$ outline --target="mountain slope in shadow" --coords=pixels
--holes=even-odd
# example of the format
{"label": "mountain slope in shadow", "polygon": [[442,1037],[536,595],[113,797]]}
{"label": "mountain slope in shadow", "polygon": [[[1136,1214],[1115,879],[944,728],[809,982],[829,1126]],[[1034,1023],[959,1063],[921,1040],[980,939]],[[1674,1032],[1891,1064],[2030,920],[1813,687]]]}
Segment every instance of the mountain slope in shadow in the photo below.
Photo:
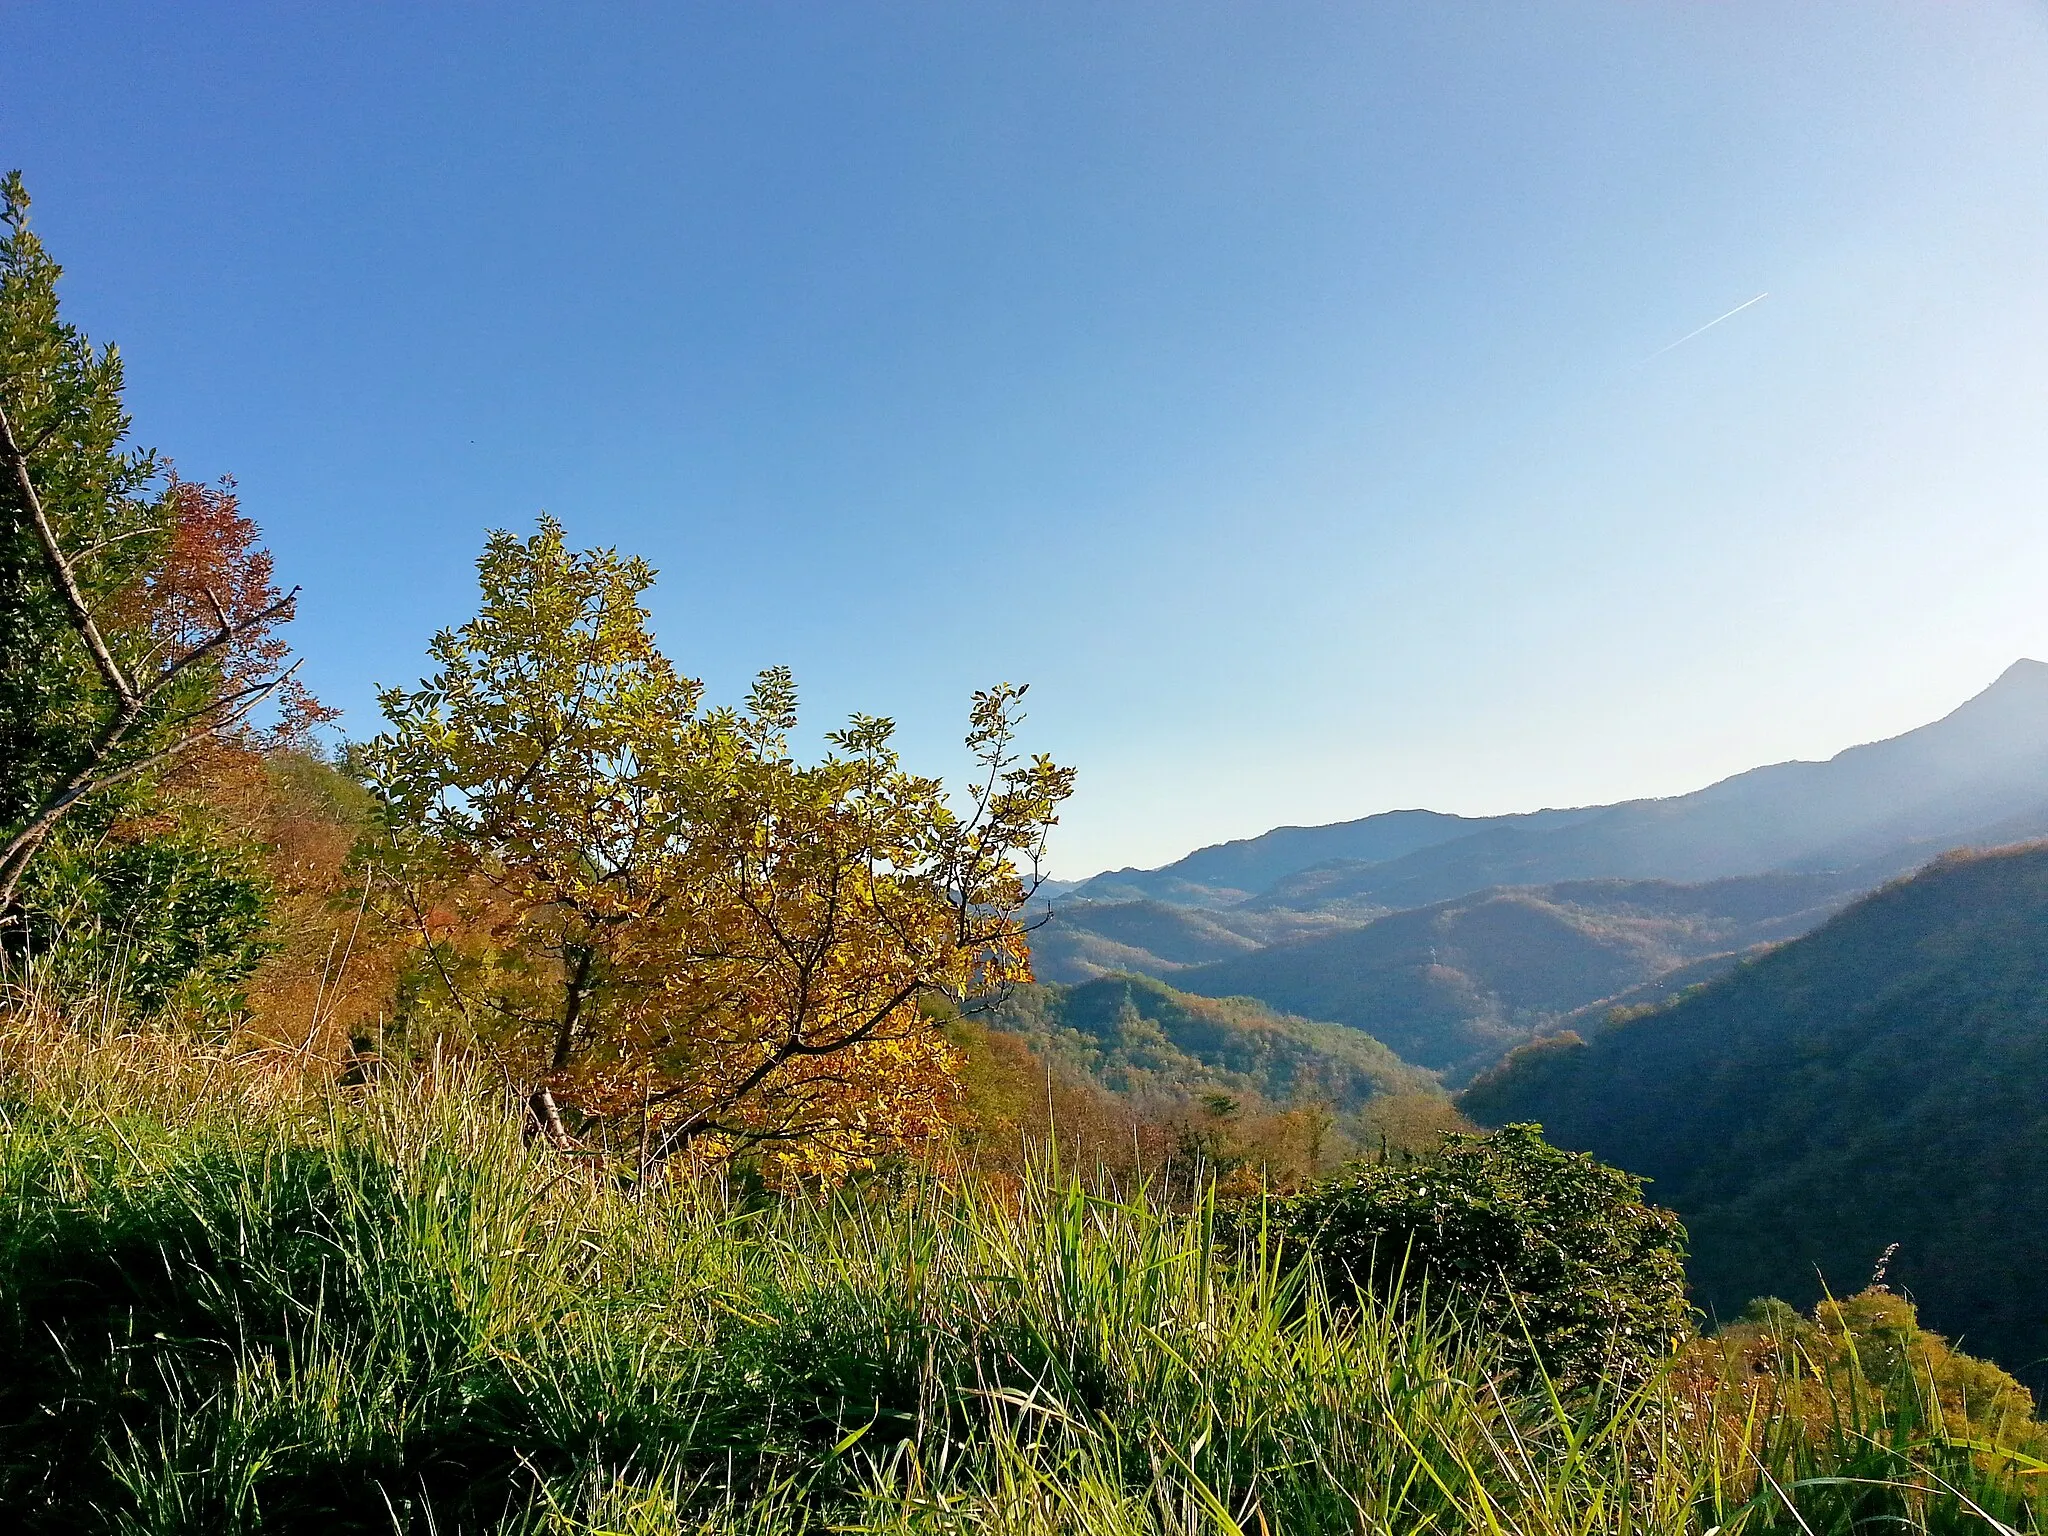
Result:
{"label": "mountain slope in shadow", "polygon": [[1552,1140],[1653,1178],[1655,1199],[1680,1211],[1692,1235],[1694,1282],[1702,1303],[1725,1318],[1762,1293],[1802,1304],[1859,1288],[1891,1244],[1890,1282],[1912,1293],[1928,1323],[2041,1387],[2048,1384],[2048,1312],[2040,1277],[2048,1272],[2048,879],[2048,844],[1948,858],[1857,903],[1808,936],[1782,946],[1663,1009],[1595,1032],[1588,1043],[1562,1036],[1521,1049],[1461,1096],[1465,1112],[1487,1123],[1539,1120]]}
{"label": "mountain slope in shadow", "polygon": [[1133,972],[1162,978],[1191,967],[1246,954],[1269,944],[1355,927],[1357,923],[1316,914],[1284,911],[1253,913],[1240,908],[1218,909],[1179,906],[1152,900],[1118,901],[1059,900],[1053,903],[1031,936],[1034,971],[1039,981],[1073,985],[1105,974]]}

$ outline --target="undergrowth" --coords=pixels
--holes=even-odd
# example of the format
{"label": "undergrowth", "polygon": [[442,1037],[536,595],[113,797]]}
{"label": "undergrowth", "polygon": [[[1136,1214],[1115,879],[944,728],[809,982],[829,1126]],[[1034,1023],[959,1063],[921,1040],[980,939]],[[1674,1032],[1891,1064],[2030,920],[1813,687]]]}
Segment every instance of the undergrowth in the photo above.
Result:
{"label": "undergrowth", "polygon": [[708,1177],[641,1186],[523,1141],[503,1087],[471,1071],[430,1065],[347,1090],[326,1086],[287,1051],[241,1056],[165,1036],[29,1028],[17,1021],[0,1046],[0,1507],[22,1532],[607,1532],[1184,1532],[1797,1533],[2038,1530],[2038,1463],[1900,1382],[1883,1391],[1840,1387],[1796,1350],[1769,1354],[1769,1379],[1686,1366],[1627,1389],[1523,1387],[1489,1348],[1407,1309],[1325,1295],[1312,1268],[1283,1266],[1257,1235],[1220,1242],[1213,1207],[1176,1210],[1042,1167],[1022,1180],[898,1179],[811,1198],[747,1199]]}

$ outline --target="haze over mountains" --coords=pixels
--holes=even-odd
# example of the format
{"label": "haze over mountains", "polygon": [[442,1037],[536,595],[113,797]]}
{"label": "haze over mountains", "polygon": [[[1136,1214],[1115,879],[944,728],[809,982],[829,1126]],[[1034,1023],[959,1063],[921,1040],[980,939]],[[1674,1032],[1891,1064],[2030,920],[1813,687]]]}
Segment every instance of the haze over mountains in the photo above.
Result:
{"label": "haze over mountains", "polygon": [[1482,833],[1519,825],[1533,831],[1560,827],[1599,813],[1594,810],[1550,810],[1486,818],[1470,818],[1427,810],[1399,810],[1326,826],[1277,828],[1258,837],[1203,848],[1159,870],[1126,869],[1103,874],[1074,888],[1070,894],[1089,900],[1114,900],[1147,897],[1188,905],[1227,907],[1241,904],[1297,872],[1325,865],[1376,864]]}
{"label": "haze over mountains", "polygon": [[1157,899],[1178,905],[1316,907],[1365,898],[1382,910],[1446,899],[1489,885],[1610,877],[1694,881],[1787,868],[1841,869],[1893,855],[1908,858],[1985,836],[2011,842],[2006,822],[2020,823],[2023,836],[2048,823],[2048,664],[2021,659],[1982,692],[1940,720],[1885,741],[1850,748],[1823,762],[1788,762],[1750,770],[1687,795],[1596,807],[1470,819],[1426,810],[1393,811],[1327,827],[1281,827],[1255,838],[1206,847],[1156,871],[1118,870],[1084,881],[1068,894],[1081,900]]}
{"label": "haze over mountains", "polygon": [[1729,967],[1747,950],[1808,931],[1853,898],[1954,848],[1997,845],[2048,834],[2048,665],[2024,659],[1943,719],[1885,741],[1850,748],[1825,761],[1768,765],[1672,798],[1483,819],[1406,809],[1325,827],[1292,827],[1200,850],[1160,870],[1106,872],[1059,896],[1033,946],[1041,979],[1069,983],[1119,971],[1154,975],[1196,995],[1250,995],[1286,1012],[1364,1029],[1411,1061],[1461,1081],[1518,1041],[1604,1003],[1643,1000]]}
{"label": "haze over mountains", "polygon": [[1689,886],[1657,881],[1582,881],[1540,887],[1492,888],[1314,939],[1273,946],[1175,974],[1176,987],[1205,996],[1254,996],[1285,1012],[1347,1024],[1371,1034],[1410,1062],[1446,1072],[1453,1082],[1484,1066],[1546,1024],[1713,956],[1730,956],[1806,930],[1836,910],[1854,889],[1831,876],[1782,874]]}

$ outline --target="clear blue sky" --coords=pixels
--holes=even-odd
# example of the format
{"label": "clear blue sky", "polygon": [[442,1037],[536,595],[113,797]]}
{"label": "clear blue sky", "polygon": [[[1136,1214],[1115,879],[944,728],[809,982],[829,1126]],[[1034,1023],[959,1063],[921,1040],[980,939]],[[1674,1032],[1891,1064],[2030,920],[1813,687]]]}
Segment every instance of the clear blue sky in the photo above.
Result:
{"label": "clear blue sky", "polygon": [[[428,632],[467,615],[481,532],[551,510],[581,539],[645,552],[663,571],[655,615],[669,652],[728,698],[763,664],[792,664],[820,729],[853,708],[896,715],[917,763],[949,769],[968,690],[1001,677],[1032,681],[1035,738],[1083,773],[1055,858],[1060,874],[1165,860],[1206,841],[1412,804],[1479,813],[1679,791],[1765,760],[1821,755],[1943,713],[2022,653],[2048,657],[2048,7],[2021,3],[1375,4],[89,5],[0,0],[0,160],[25,169],[76,320],[126,351],[139,431],[195,478],[233,472],[305,602],[299,634],[314,684],[368,735],[374,684],[417,678]],[[1763,292],[1770,297],[1666,352],[1690,331]]]}

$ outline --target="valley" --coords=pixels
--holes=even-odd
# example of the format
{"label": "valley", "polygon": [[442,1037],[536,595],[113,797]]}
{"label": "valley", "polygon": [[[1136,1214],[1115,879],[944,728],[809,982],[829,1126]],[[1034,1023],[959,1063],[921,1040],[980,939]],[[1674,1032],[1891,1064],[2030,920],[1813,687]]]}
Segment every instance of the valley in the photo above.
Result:
{"label": "valley", "polygon": [[1518,1044],[1616,1006],[1640,1006],[1729,967],[1750,951],[1808,933],[1851,901],[1955,848],[1993,847],[2048,835],[2048,665],[2023,659],[1943,719],[1888,740],[1849,748],[1826,761],[1771,764],[1674,798],[1480,819],[1407,809],[1325,827],[1290,827],[1197,851],[1159,870],[1117,870],[1080,882],[1045,902],[1032,947],[1039,980],[1068,986],[1119,972],[1150,976],[1204,997],[1251,996],[1282,1012],[1357,1028],[1456,1086]]}

